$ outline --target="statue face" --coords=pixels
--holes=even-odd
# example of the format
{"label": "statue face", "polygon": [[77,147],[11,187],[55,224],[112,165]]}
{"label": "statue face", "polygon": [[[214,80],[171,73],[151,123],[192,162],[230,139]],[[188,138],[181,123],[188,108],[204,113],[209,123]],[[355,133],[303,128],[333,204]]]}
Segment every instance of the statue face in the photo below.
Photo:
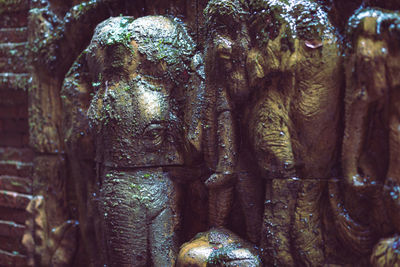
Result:
{"label": "statue face", "polygon": [[247,99],[249,93],[246,74],[245,61],[248,51],[248,46],[247,33],[245,25],[235,25],[239,29],[236,31],[229,30],[225,27],[221,27],[215,35],[213,40],[216,50],[218,62],[219,60],[221,74],[225,75],[226,82],[230,97],[237,103],[241,103]]}
{"label": "statue face", "polygon": [[[219,86],[225,87],[234,103],[244,103],[250,93],[248,87],[246,69],[245,63],[249,48],[250,39],[248,35],[246,20],[244,16],[246,13],[239,1],[217,1],[211,0],[208,4],[205,10],[207,27],[213,30],[207,31],[206,52],[205,56],[208,65],[216,69],[210,70],[209,76],[216,75],[216,81],[221,83]],[[223,76],[222,80],[217,76]]]}

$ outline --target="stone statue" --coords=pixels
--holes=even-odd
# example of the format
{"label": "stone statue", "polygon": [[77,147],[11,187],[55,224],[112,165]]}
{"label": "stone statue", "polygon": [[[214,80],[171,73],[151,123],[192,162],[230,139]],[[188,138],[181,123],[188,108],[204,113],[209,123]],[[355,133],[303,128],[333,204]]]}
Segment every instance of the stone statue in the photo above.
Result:
{"label": "stone statue", "polygon": [[[33,172],[33,197],[28,207],[29,215],[23,242],[27,248],[28,264],[48,266],[331,266],[397,266],[400,261],[400,177],[398,154],[399,141],[400,33],[400,6],[397,0],[208,0],[149,1],[109,0],[83,1],[33,0],[28,25],[32,71],[32,85],[29,91],[30,145],[35,153]],[[0,41],[7,33],[6,22],[0,22]]]}
{"label": "stone statue", "polygon": [[[400,82],[398,75],[400,68],[399,48],[393,45],[393,40],[398,40],[400,20],[398,12],[371,8],[358,10],[350,19],[347,30],[350,46],[347,52],[346,65],[345,127],[343,140],[342,155],[343,184],[344,190],[343,198],[340,202],[336,200],[337,194],[332,186],[331,191],[336,197],[332,199],[332,208],[336,214],[336,224],[338,233],[342,240],[353,253],[366,256],[371,254],[374,245],[382,238],[393,232],[393,226],[399,232],[398,216],[399,212],[398,200],[399,196],[398,186],[399,174],[397,145],[399,141],[399,97],[397,92]],[[391,237],[389,242],[380,241],[371,258],[374,266],[390,266],[379,264],[386,257],[389,263],[394,252],[389,250],[383,257],[382,250],[389,243],[393,244]]]}
{"label": "stone statue", "polygon": [[262,203],[262,182],[254,172],[255,167],[250,154],[248,140],[245,129],[244,114],[248,104],[248,100],[251,92],[247,82],[246,67],[246,58],[249,50],[250,38],[245,21],[247,12],[239,1],[215,1],[211,0],[205,9],[207,33],[205,55],[206,89],[205,125],[204,134],[205,140],[204,150],[205,160],[212,173],[205,183],[209,189],[209,216],[210,226],[226,226],[235,195],[240,204],[244,218],[247,238],[254,243],[258,243],[261,223]]}
{"label": "stone statue", "polygon": [[[108,19],[97,26],[90,44],[71,69],[69,77],[81,77],[86,74],[73,71],[83,66],[78,61],[87,61],[87,72],[91,75],[92,91],[85,80],[77,85],[66,79],[63,91],[65,105],[75,111],[65,117],[65,129],[66,141],[70,143],[71,152],[76,151],[78,145],[82,143],[83,152],[91,150],[90,146],[94,144],[96,167],[96,182],[88,183],[97,187],[97,207],[93,207],[93,203],[87,206],[89,213],[101,220],[96,234],[106,256],[105,262],[112,266],[173,266],[179,245],[178,231],[181,223],[180,198],[181,191],[179,183],[173,178],[190,180],[194,177],[172,177],[167,167],[184,166],[184,120],[188,118],[183,115],[184,100],[192,81],[194,50],[194,44],[180,21],[160,16],[147,16],[135,20],[130,17],[117,17]],[[77,175],[79,185],[92,178]],[[82,162],[76,162],[75,167],[84,167]],[[90,91],[94,95],[89,103]],[[84,138],[89,133],[92,137]],[[93,239],[86,242],[93,244]],[[194,117],[196,112],[190,112]]]}
{"label": "stone statue", "polygon": [[322,227],[322,196],[327,179],[331,179],[337,158],[340,133],[340,120],[342,81],[342,64],[337,36],[326,13],[316,1],[251,1],[251,13],[249,30],[253,45],[247,57],[247,69],[249,85],[254,88],[253,103],[248,122],[248,135],[262,176],[266,179],[264,216],[261,240],[264,262],[282,266],[293,266],[299,262],[307,266],[322,266],[325,261]]}
{"label": "stone statue", "polygon": [[260,258],[257,254],[257,252],[253,245],[242,239],[232,232],[224,228],[212,228],[209,231],[197,234],[191,241],[182,245],[177,261],[176,267],[205,266],[221,266],[232,267],[236,266],[259,267],[263,266]]}

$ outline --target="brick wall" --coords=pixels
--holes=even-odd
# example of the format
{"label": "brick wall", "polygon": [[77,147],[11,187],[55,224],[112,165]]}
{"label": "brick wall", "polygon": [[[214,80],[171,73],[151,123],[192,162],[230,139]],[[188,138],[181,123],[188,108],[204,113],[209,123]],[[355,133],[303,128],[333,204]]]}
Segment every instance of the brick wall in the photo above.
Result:
{"label": "brick wall", "polygon": [[0,266],[26,266],[26,252],[21,242],[25,227],[25,220],[29,217],[25,209],[31,198],[32,186],[31,176],[33,155],[28,146],[29,133],[28,118],[28,91],[30,83],[29,64],[27,58],[27,22],[29,7],[29,0],[5,0],[0,2],[0,131]]}

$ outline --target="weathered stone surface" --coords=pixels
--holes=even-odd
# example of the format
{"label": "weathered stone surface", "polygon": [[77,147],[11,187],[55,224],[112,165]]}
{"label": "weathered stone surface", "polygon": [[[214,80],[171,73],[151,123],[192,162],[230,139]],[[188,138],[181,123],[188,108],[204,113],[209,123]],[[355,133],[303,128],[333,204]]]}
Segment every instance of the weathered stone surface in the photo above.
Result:
{"label": "weathered stone surface", "polygon": [[[138,246],[135,264],[174,261],[174,256],[162,259],[159,246],[150,247],[154,254],[143,252],[148,240],[160,244],[163,239],[176,248],[175,230],[180,228],[180,205],[173,203],[180,193],[175,184],[189,189],[182,204],[186,218],[183,236],[206,230],[208,213],[211,225],[226,225],[255,243],[260,237],[264,264],[324,266],[396,266],[400,210],[400,172],[398,168],[399,110],[399,2],[395,0],[320,0],[268,0],[176,1],[84,0],[6,0],[0,3],[0,146],[26,147],[28,143],[27,125],[30,129],[30,143],[37,156],[33,166],[23,155],[0,148],[0,201],[7,207],[0,207],[0,223],[0,250],[0,266],[26,265],[22,255],[17,255],[19,241],[7,242],[14,231],[8,231],[13,221],[21,225],[27,216],[21,209],[30,195],[29,182],[30,171],[34,170],[34,193],[43,195],[47,203],[41,212],[47,224],[36,242],[57,240],[44,234],[55,228],[60,233],[71,231],[60,248],[40,246],[34,253],[35,243],[30,243],[30,265],[35,255],[44,255],[44,265],[102,265],[105,246],[114,252],[115,262],[124,261],[126,255],[119,257],[121,247],[126,251]],[[132,31],[120,30],[132,22],[126,16],[138,17],[167,14],[179,24],[185,23],[192,48],[183,65],[169,58],[186,50],[170,42],[169,36],[141,40],[132,37],[143,35],[143,28]],[[120,15],[97,41],[103,44],[81,53],[89,43],[96,25],[105,19]],[[79,216],[82,240],[87,252],[81,248],[78,257],[74,259],[76,226],[74,218]],[[175,98],[171,103],[164,99],[160,103],[161,116],[147,116],[155,107],[150,91],[159,98]],[[131,222],[130,212],[147,219],[149,223]],[[161,21],[153,30],[160,36],[168,32]],[[161,202],[172,207],[154,216],[145,217],[158,210]],[[23,45],[29,35],[30,67]],[[264,211],[263,230],[256,228],[262,207]],[[108,239],[127,241],[116,245],[104,242],[105,232]],[[137,240],[130,238],[127,226],[136,229]],[[139,126],[132,122],[147,112]],[[342,63],[348,79],[342,82]],[[155,199],[148,191],[160,193],[159,199]],[[32,8],[29,23],[27,19],[29,3]],[[246,263],[233,260],[226,266]],[[85,58],[95,57],[89,67]],[[204,182],[212,188],[207,195]],[[91,126],[87,116],[90,106]],[[163,111],[180,106],[169,113]],[[192,179],[197,179],[195,183],[186,185]]]}
{"label": "weathered stone surface", "polygon": [[21,43],[6,43],[0,44],[0,72],[27,73],[29,70],[29,66],[26,62],[27,55],[26,42]]}
{"label": "weathered stone surface", "polygon": [[400,244],[399,235],[394,237],[385,239],[382,239],[375,245],[371,255],[371,265],[375,267],[379,267],[400,266],[400,253],[399,248]]}
{"label": "weathered stone surface", "polygon": [[[130,17],[111,18],[98,25],[91,43],[88,48],[75,62],[64,81],[62,92],[62,101],[65,109],[63,125],[64,134],[68,155],[83,152],[80,157],[89,161],[95,159],[102,169],[98,178],[102,181],[99,185],[92,187],[99,198],[98,205],[101,230],[97,237],[102,239],[96,247],[112,251],[104,261],[112,265],[126,264],[134,266],[144,266],[151,264],[158,266],[173,266],[178,248],[180,223],[181,219],[180,187],[177,182],[189,181],[195,177],[175,177],[174,168],[184,168],[184,163],[191,160],[183,158],[184,148],[184,125],[189,122],[189,116],[199,116],[198,111],[192,111],[188,117],[184,116],[184,99],[186,90],[196,93],[201,89],[201,75],[195,67],[202,62],[194,62],[193,69],[190,64],[194,55],[194,44],[183,25],[178,20],[160,16],[148,16],[134,20]],[[81,174],[78,169],[73,173],[77,191],[81,191],[84,186]],[[77,158],[71,161],[71,166],[79,166],[86,174],[91,172]],[[94,222],[83,221],[85,228]],[[86,244],[94,243],[85,236]],[[93,138],[97,147],[92,146]],[[88,212],[92,209],[89,203]],[[81,197],[79,201],[87,201]]]}
{"label": "weathered stone surface", "polygon": [[53,214],[48,210],[50,208],[42,196],[37,196],[32,199],[27,208],[27,210],[31,216],[26,222],[26,230],[22,240],[23,245],[27,248],[27,254],[28,266],[70,266],[73,260],[77,247],[77,235],[79,222],[72,220],[65,221],[60,224],[55,223],[63,218],[57,218],[58,220],[48,218],[46,214]]}
{"label": "weathered stone surface", "polygon": [[[18,90],[27,91],[30,85],[30,75],[26,73],[20,74],[16,74],[11,72],[7,72],[5,73],[0,73],[0,90]],[[19,59],[19,60],[23,61],[25,65],[27,65],[26,64],[25,60]],[[27,48],[22,48],[25,49]]]}
{"label": "weathered stone surface", "polygon": [[63,145],[61,137],[59,134],[58,129],[62,126],[60,125],[61,119],[61,101],[59,91],[54,89],[59,86],[57,80],[49,77],[46,81],[40,82],[37,77],[33,77],[33,82],[31,91],[29,95],[29,120],[30,136],[29,134],[30,145],[35,151],[45,153],[57,153],[63,151]]}
{"label": "weathered stone surface", "polygon": [[[396,188],[399,176],[398,153],[399,134],[398,127],[399,113],[398,109],[399,97],[396,90],[400,84],[398,77],[390,77],[394,73],[399,73],[399,49],[389,44],[397,38],[400,21],[398,12],[369,8],[358,10],[350,19],[348,27],[350,42],[346,57],[345,125],[342,152],[342,159],[343,183],[341,201],[337,200],[338,193],[333,193],[336,197],[332,207],[337,214],[336,223],[338,234],[341,239],[352,252],[364,256],[370,255],[374,246],[380,238],[390,235],[394,230],[397,224],[397,218],[392,217],[398,213],[397,201],[399,194]],[[394,256],[388,250],[388,257]],[[336,192],[341,191],[336,188]]]}
{"label": "weathered stone surface", "polygon": [[176,266],[180,267],[199,266],[197,267],[220,266],[227,266],[231,267],[236,266],[246,266],[250,267],[263,266],[263,265],[257,251],[254,246],[228,230],[221,228],[214,228],[206,232],[200,233],[188,242],[183,244],[179,253]]}
{"label": "weathered stone surface", "polygon": [[260,178],[266,178],[264,216],[261,243],[264,261],[283,266],[293,266],[298,261],[304,264],[311,262],[318,266],[325,262],[324,245],[320,208],[322,196],[326,185],[322,180],[331,178],[336,163],[340,138],[340,125],[341,97],[343,89],[342,61],[340,55],[338,36],[323,6],[314,1],[251,1],[246,15],[252,23],[248,25],[252,44],[246,60],[248,85],[253,91],[253,97],[250,101],[247,129],[248,138],[260,171]]}

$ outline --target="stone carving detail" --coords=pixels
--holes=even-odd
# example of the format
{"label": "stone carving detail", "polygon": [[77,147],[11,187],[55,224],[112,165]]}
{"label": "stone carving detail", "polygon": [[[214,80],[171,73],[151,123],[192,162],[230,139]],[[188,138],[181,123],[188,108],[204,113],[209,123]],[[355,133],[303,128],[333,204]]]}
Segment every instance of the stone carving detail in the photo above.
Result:
{"label": "stone carving detail", "polygon": [[[190,88],[200,86],[192,76],[197,76],[197,72],[191,68],[196,66],[193,42],[179,21],[160,16],[147,16],[135,20],[131,17],[122,17],[110,18],[97,26],[91,43],[72,68],[63,86],[64,102],[67,112],[64,118],[65,134],[71,156],[80,149],[87,147],[88,154],[80,156],[76,160],[85,159],[93,148],[97,169],[96,180],[100,184],[93,193],[97,195],[97,219],[101,220],[97,236],[103,244],[103,249],[109,265],[146,266],[151,263],[157,266],[173,266],[179,245],[178,231],[181,223],[180,199],[181,187],[177,181],[191,180],[191,177],[183,177],[174,168],[185,165],[184,152],[184,131],[185,119],[190,119],[183,114],[185,96]],[[75,179],[84,188],[81,180],[86,178],[77,173]],[[74,166],[91,168],[73,160]],[[93,243],[88,235],[86,243]],[[92,90],[93,98],[89,101]]]}
{"label": "stone carving detail", "polygon": [[256,251],[253,245],[247,242],[228,230],[221,228],[214,228],[209,231],[197,234],[191,241],[182,245],[177,261],[176,267],[193,266],[247,266],[251,267],[262,266],[261,260],[258,256]]}
{"label": "stone carving detail", "polygon": [[70,220],[66,221],[60,225],[52,229],[48,229],[48,222],[52,220],[48,218],[47,219],[45,199],[41,196],[37,196],[28,204],[27,211],[31,213],[33,219],[26,221],[27,228],[22,241],[28,250],[28,266],[70,266],[73,262],[76,251],[77,234],[78,226],[78,222]]}
{"label": "stone carving detail", "polygon": [[[396,245],[395,238],[382,240],[377,244],[379,238],[387,236],[399,229],[396,217],[398,213],[397,169],[398,157],[397,145],[398,141],[398,98],[396,89],[399,85],[399,61],[398,48],[390,44],[398,37],[399,13],[368,8],[358,11],[351,17],[348,30],[351,40],[346,65],[345,125],[342,152],[342,162],[344,193],[337,214],[336,224],[339,235],[348,248],[352,249],[356,254],[368,256],[375,245],[371,261],[374,266],[387,266],[396,261],[396,252],[389,249],[388,244]],[[331,191],[333,195],[338,196],[338,189],[332,186]],[[338,201],[333,201],[334,206],[338,206]],[[388,257],[386,263],[382,253]],[[383,252],[386,247],[387,251]]]}
{"label": "stone carving detail", "polygon": [[[322,228],[321,199],[327,180],[331,178],[333,167],[338,153],[341,83],[341,60],[337,42],[337,37],[327,15],[320,6],[311,1],[296,2],[292,1],[255,1],[252,6],[253,12],[251,29],[254,45],[247,58],[247,67],[249,75],[249,86],[256,88],[254,106],[250,112],[248,133],[262,177],[266,179],[264,216],[261,245],[265,250],[264,260],[283,266],[294,266],[296,261],[303,264],[312,263],[316,266],[322,266],[325,260]],[[264,20],[269,20],[271,24],[263,24]]]}
{"label": "stone carving detail", "polygon": [[30,143],[35,152],[33,179],[33,199],[28,209],[34,218],[27,221],[27,231],[24,238],[31,264],[67,266],[395,266],[399,261],[400,174],[398,170],[399,122],[399,59],[400,6],[393,1],[365,0],[361,9],[359,1],[276,0],[142,1],[135,6],[125,0],[74,1],[75,7],[53,1],[36,3],[30,19],[33,65],[30,98]]}
{"label": "stone carving detail", "polygon": [[206,19],[206,25],[209,30],[206,40],[205,55],[206,89],[206,96],[204,140],[204,157],[208,167],[212,173],[205,183],[209,189],[209,220],[210,226],[225,226],[236,195],[244,216],[247,236],[254,243],[258,243],[261,223],[262,185],[255,172],[255,167],[250,154],[247,134],[245,130],[247,126],[245,113],[248,106],[250,94],[250,88],[247,81],[245,65],[250,43],[249,35],[245,20],[245,11],[238,1],[210,1],[205,9]]}

